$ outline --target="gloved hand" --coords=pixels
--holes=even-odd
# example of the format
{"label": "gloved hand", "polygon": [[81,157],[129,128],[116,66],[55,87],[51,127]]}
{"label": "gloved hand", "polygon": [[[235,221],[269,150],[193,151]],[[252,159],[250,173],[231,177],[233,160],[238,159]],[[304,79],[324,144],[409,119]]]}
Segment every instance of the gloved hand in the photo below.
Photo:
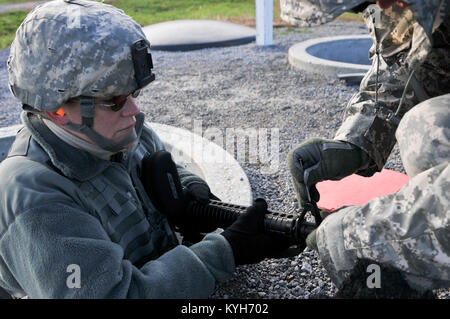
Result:
{"label": "gloved hand", "polygon": [[[318,251],[317,241],[316,236],[317,228],[316,228],[308,235],[305,241],[306,241],[306,246],[313,250]],[[324,210],[321,209],[320,211],[320,215],[322,219],[323,220],[331,214],[336,212]]]}
{"label": "gloved hand", "polygon": [[194,183],[189,184],[187,188],[185,188],[185,195],[189,196],[194,199],[202,203],[208,203],[209,199],[219,200],[220,202],[220,199],[210,192],[210,188],[205,184],[196,182]]}
{"label": "gloved hand", "polygon": [[230,244],[232,248],[235,261],[235,265],[257,263],[265,258],[276,257],[289,247],[289,243],[285,240],[264,233],[264,217],[267,211],[267,202],[263,199],[256,199],[252,206],[248,206],[246,213],[242,214],[235,222],[221,233],[227,240]]}
{"label": "gloved hand", "polygon": [[320,196],[315,186],[316,183],[325,180],[338,180],[352,174],[361,169],[367,168],[370,162],[370,158],[365,151],[349,143],[335,140],[330,140],[315,138],[306,141],[298,146],[289,153],[288,158],[288,164],[293,180],[294,187],[297,194],[298,201],[303,208],[306,203],[318,202]]}
{"label": "gloved hand", "polygon": [[[187,221],[186,223],[180,226],[180,232],[183,237],[183,245],[189,246],[196,243],[200,241],[204,238],[205,234],[215,231],[218,227],[211,226],[207,223],[203,224],[201,221],[191,222]],[[209,188],[206,184],[200,183],[190,183],[184,190],[184,195],[189,197],[202,203],[207,204],[209,199],[220,200],[220,199],[210,192]]]}

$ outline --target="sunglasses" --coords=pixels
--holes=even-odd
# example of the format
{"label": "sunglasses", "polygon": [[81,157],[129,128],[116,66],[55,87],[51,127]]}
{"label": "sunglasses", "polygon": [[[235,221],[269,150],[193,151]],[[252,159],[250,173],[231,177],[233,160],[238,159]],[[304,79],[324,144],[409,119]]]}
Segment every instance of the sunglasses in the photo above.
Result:
{"label": "sunglasses", "polygon": [[116,112],[122,109],[127,101],[127,100],[130,95],[134,97],[135,98],[139,95],[140,91],[141,90],[138,90],[131,94],[116,96],[107,101],[97,104],[105,107],[109,108],[113,111]]}

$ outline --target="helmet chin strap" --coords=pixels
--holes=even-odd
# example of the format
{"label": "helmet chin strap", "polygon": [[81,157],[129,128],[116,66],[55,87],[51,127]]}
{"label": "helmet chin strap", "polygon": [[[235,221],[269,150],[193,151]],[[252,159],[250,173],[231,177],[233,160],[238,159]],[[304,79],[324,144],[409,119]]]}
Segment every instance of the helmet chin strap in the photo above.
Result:
{"label": "helmet chin strap", "polygon": [[[135,129],[129,134],[121,140],[116,142],[106,138],[93,130],[93,126],[94,110],[95,107],[94,102],[94,98],[90,97],[80,97],[80,103],[82,120],[82,124],[77,124],[70,122],[65,125],[68,128],[72,130],[85,135],[95,143],[96,145],[105,150],[116,153],[124,150],[126,146],[134,142],[137,138],[137,134]],[[136,120],[138,121],[143,121],[145,117],[137,115]]]}

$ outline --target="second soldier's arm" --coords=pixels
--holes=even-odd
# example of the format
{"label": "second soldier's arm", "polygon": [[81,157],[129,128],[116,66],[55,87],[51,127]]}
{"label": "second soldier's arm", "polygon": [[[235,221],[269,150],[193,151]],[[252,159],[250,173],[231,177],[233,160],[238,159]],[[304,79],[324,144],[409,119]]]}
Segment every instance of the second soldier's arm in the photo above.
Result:
{"label": "second soldier's arm", "polygon": [[[365,171],[366,175],[370,175],[382,169],[396,142],[395,133],[399,121],[407,111],[420,102],[430,97],[446,93],[444,87],[450,85],[448,65],[450,61],[447,50],[439,48],[439,39],[435,39],[433,48],[423,30],[414,20],[410,10],[396,6],[382,11],[375,5],[370,7],[363,13],[374,43],[370,51],[372,66],[363,79],[358,93],[354,95],[348,103],[345,112],[343,123],[333,139],[348,142],[366,151],[372,160],[371,168]],[[448,28],[448,21],[439,28]],[[404,91],[410,77],[408,90]],[[402,106],[399,108],[403,96]]]}

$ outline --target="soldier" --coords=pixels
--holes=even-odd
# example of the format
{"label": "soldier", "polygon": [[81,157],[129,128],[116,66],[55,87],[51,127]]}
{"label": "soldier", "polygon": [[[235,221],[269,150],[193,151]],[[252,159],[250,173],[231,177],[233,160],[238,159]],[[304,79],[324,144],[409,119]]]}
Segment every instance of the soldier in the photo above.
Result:
{"label": "soldier", "polygon": [[[315,184],[323,180],[337,180],[354,173],[369,177],[382,169],[397,140],[401,157],[410,182],[395,194],[375,199],[364,205],[343,208],[328,217],[307,239],[309,247],[318,251],[322,263],[333,281],[340,290],[351,294],[358,290],[360,296],[423,296],[433,289],[450,286],[449,196],[450,170],[450,16],[450,0],[381,0],[367,6],[360,0],[347,1],[281,0],[282,16],[286,21],[299,25],[316,25],[330,21],[345,11],[364,5],[363,15],[373,40],[373,45],[370,51],[372,66],[361,82],[360,89],[347,104],[343,123],[332,140],[317,138],[308,140],[293,149],[288,156],[288,163],[299,202],[303,205],[320,200]],[[369,289],[366,285],[367,274],[365,267],[359,278],[355,275],[362,265],[381,264],[386,272],[394,273],[405,284],[383,294],[381,289]]]}
{"label": "soldier", "polygon": [[[140,26],[122,11],[112,6],[92,1],[66,1],[58,0],[42,4],[29,14],[17,31],[8,60],[9,84],[12,92],[23,104],[22,120],[25,127],[18,132],[7,158],[0,164],[0,209],[0,286],[15,297],[47,298],[206,298],[212,293],[216,283],[231,278],[236,265],[257,262],[282,247],[262,232],[262,224],[267,205],[258,200],[233,224],[221,234],[207,234],[201,241],[190,246],[180,245],[166,216],[155,208],[143,186],[146,176],[139,176],[144,156],[165,148],[155,132],[144,124],[144,117],[132,98],[154,79],[149,44]],[[212,196],[207,183],[178,165],[181,183],[195,199],[206,200]]]}

